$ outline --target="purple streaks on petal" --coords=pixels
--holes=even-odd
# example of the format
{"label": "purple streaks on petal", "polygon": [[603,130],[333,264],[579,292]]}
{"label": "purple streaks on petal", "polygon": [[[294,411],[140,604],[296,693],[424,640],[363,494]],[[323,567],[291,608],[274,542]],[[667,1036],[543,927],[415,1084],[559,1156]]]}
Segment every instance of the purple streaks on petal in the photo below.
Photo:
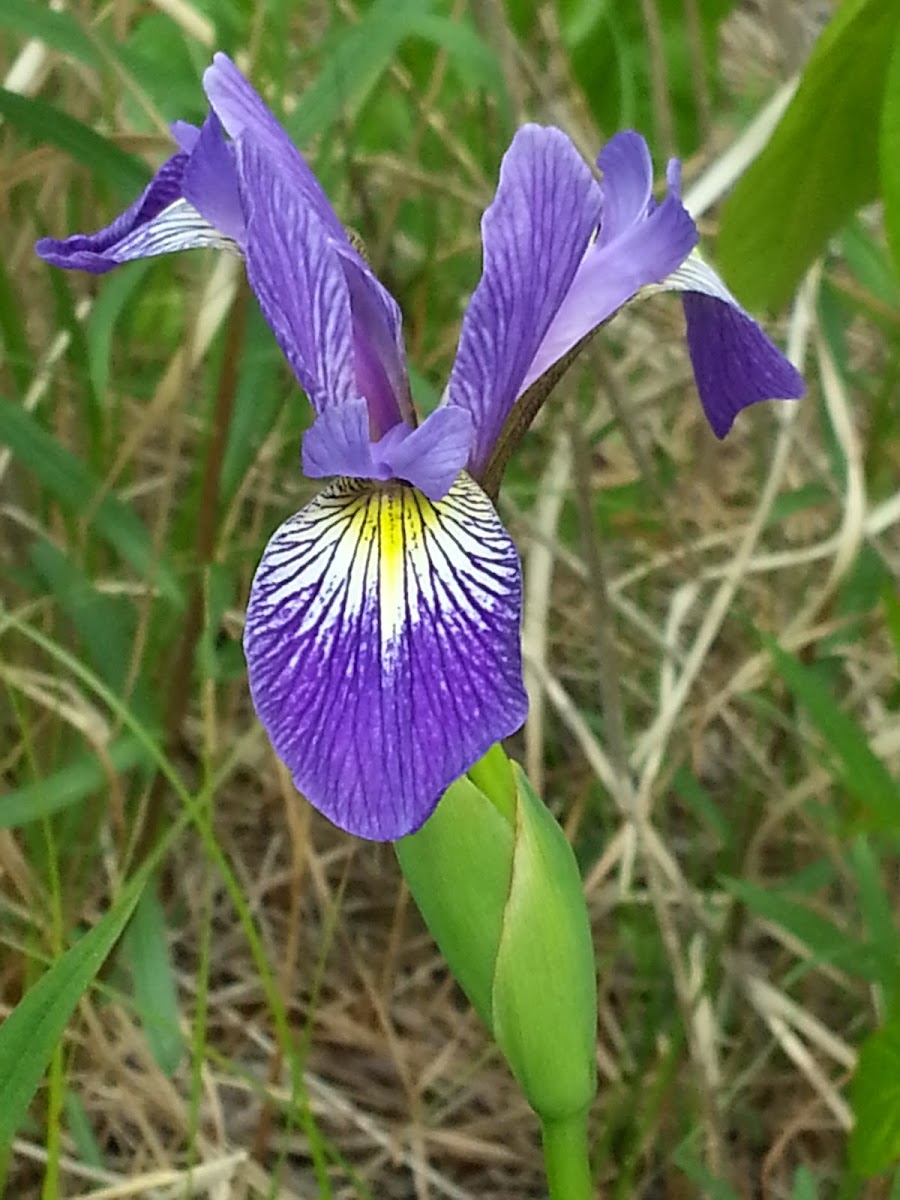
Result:
{"label": "purple streaks on petal", "polygon": [[237,140],[245,136],[261,149],[271,155],[289,188],[295,190],[315,212],[319,220],[335,239],[345,239],[345,232],[318,180],[284,129],[255,90],[228,56],[218,51],[203,76],[205,92],[223,125],[231,137]]}
{"label": "purple streaks on petal", "polygon": [[716,436],[722,438],[728,433],[737,414],[745,407],[765,399],[798,399],[805,394],[805,384],[801,375],[752,318],[738,306],[715,296],[692,291],[684,293],[682,300],[687,322],[687,340],[698,390],[705,413]]}
{"label": "purple streaks on petal", "polygon": [[253,583],[244,640],[254,704],[276,751],[292,772],[298,787],[334,824],[374,841],[396,839],[418,828],[433,810],[442,792],[495,742],[521,726],[528,705],[522,684],[520,643],[521,577],[516,551],[484,493],[463,474],[444,501],[434,505],[409,486],[379,488],[340,479],[276,532],[265,552]]}
{"label": "purple streaks on petal", "polygon": [[471,412],[477,436],[470,465],[477,471],[485,465],[504,422],[518,396],[536,350],[568,290],[600,217],[600,190],[589,169],[567,137],[557,129],[528,125],[518,131],[502,163],[497,196],[483,217],[484,271],[464,318],[459,349],[448,387],[449,401]]}
{"label": "purple streaks on petal", "polygon": [[313,209],[291,187],[269,155],[245,138],[236,144],[247,229],[246,259],[249,282],[259,301],[263,313],[317,414],[331,405],[344,404],[358,398],[354,366],[354,349],[348,287],[330,236]]}
{"label": "purple streaks on petal", "polygon": [[217,118],[212,113],[199,131],[183,123],[176,132],[191,152],[179,152],[163,164],[141,196],[107,227],[89,235],[77,234],[62,240],[43,238],[35,245],[38,254],[53,265],[102,273],[130,260],[206,246],[226,246],[243,238],[243,223],[231,150],[225,145]]}
{"label": "purple streaks on petal", "polygon": [[131,235],[152,223],[155,218],[174,202],[181,198],[182,177],[189,157],[183,153],[178,153],[166,161],[159,169],[141,196],[108,226],[91,234],[74,234],[64,239],[42,238],[36,244],[36,252],[48,263],[60,267],[86,270],[100,275],[130,258],[142,257],[144,253],[131,242],[129,248],[122,254],[121,243],[130,241]]}

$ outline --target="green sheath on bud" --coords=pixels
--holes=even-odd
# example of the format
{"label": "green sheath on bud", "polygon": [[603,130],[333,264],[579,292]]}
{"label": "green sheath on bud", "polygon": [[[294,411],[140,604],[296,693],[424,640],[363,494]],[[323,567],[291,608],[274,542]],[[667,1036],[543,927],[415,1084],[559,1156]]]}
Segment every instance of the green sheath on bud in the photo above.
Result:
{"label": "green sheath on bud", "polygon": [[532,790],[523,772],[495,746],[467,776],[452,785],[423,829],[395,844],[399,861],[420,911],[463,989],[501,1048],[532,1107],[546,1124],[585,1112],[595,1092],[596,985],[592,942],[579,872],[570,846],[558,824]]}

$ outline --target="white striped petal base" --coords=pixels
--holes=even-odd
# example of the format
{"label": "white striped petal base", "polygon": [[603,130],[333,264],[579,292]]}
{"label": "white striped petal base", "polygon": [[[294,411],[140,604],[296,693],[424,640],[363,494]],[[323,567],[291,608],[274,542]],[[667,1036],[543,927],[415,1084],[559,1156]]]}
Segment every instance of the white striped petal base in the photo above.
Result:
{"label": "white striped petal base", "polygon": [[252,587],[244,641],[254,704],[278,755],[292,771],[298,789],[333,822],[348,831],[373,840],[394,840],[420,827],[446,788],[496,741],[520,728],[527,711],[520,652],[521,572],[517,553],[485,493],[463,472],[443,499],[434,503],[408,484],[338,479],[277,530],[264,553]]}

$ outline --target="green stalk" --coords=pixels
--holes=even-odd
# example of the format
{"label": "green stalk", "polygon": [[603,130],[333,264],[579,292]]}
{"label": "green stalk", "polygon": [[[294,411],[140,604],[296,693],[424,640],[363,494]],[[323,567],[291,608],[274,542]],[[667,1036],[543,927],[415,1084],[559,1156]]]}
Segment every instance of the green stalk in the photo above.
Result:
{"label": "green stalk", "polygon": [[593,1200],[594,1186],[590,1173],[590,1158],[588,1152],[588,1114],[586,1110],[571,1117],[565,1117],[559,1121],[546,1121],[541,1123],[541,1137],[544,1142],[544,1162],[547,1173],[547,1182],[550,1186],[550,1200]]}
{"label": "green stalk", "polygon": [[542,1123],[542,1137],[546,1172],[551,1200],[592,1200],[594,1194],[589,1160],[587,1126],[588,1115],[586,1111],[560,1120],[547,1120]]}

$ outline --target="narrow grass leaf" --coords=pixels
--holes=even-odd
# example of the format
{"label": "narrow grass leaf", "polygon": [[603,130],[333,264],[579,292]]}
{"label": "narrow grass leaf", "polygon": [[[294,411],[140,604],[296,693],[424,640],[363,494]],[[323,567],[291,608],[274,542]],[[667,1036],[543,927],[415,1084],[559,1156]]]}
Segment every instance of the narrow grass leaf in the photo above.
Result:
{"label": "narrow grass leaf", "polygon": [[803,904],[771,888],[765,888],[745,880],[725,878],[723,882],[728,891],[745,904],[751,912],[780,926],[805,946],[816,963],[829,963],[869,982],[878,982],[880,975],[878,950],[872,944],[855,939],[850,931],[840,927]]}
{"label": "narrow grass leaf", "polygon": [[900,1010],[896,1010],[884,1027],[868,1037],[862,1046],[856,1071],[850,1086],[850,1098],[855,1120],[849,1141],[849,1158],[854,1169],[865,1175],[874,1175],[893,1165],[900,1157]]}
{"label": "narrow grass leaf", "polygon": [[132,973],[136,1005],[151,1054],[166,1075],[173,1074],[184,1054],[184,1041],[180,1030],[178,995],[168,942],[165,917],[154,886],[145,889],[129,923],[122,943],[122,954]]}
{"label": "narrow grass leaf", "polygon": [[85,337],[90,378],[95,396],[106,397],[109,375],[112,340],[118,319],[135,291],[139,288],[152,264],[146,260],[125,265],[105,279],[102,287],[95,298],[86,326]]}
{"label": "narrow grass leaf", "polygon": [[46,1068],[72,1014],[121,934],[139,899],[148,875],[147,869],[140,871],[123,890],[109,911],[47,970],[0,1026],[0,1078],[3,1082],[3,1102],[0,1106],[0,1147],[11,1141],[24,1118]]}
{"label": "narrow grass leaf", "polygon": [[823,249],[830,235],[878,191],[879,125],[873,115],[882,112],[889,61],[900,21],[900,7],[895,0],[846,0],[816,43],[798,90],[765,149],[746,172],[724,206],[717,247],[719,262],[729,283],[750,307],[785,304],[805,269]]}
{"label": "narrow grass leaf", "polygon": [[36,38],[48,46],[70,55],[89,67],[100,67],[102,60],[92,39],[75,17],[67,12],[54,9],[44,0],[4,0],[0,6],[0,27],[23,37]]}
{"label": "narrow grass leaf", "polygon": [[149,533],[133,508],[112,494],[103,494],[101,485],[78,459],[56,441],[39,423],[34,416],[6,398],[0,396],[0,438],[35,476],[66,512],[75,517],[87,517],[90,527],[129,563],[141,577],[154,583],[168,600],[180,604],[182,599],[180,587],[171,569],[164,563],[157,561]]}
{"label": "narrow grass leaf", "polygon": [[823,688],[821,677],[775,643],[773,639],[764,637],[765,642],[779,674],[798,702],[806,711],[828,747],[834,776],[850,795],[856,800],[878,829],[900,830],[900,786],[870,747],[865,733],[855,721],[842,710],[836,700]]}
{"label": "narrow grass leaf", "polygon": [[880,140],[880,168],[886,233],[896,266],[900,269],[900,23],[898,23],[893,50],[888,68],[881,119]]}
{"label": "narrow grass leaf", "polygon": [[67,1089],[64,1105],[67,1127],[77,1154],[78,1162],[102,1171],[107,1165],[105,1161],[85,1106],[77,1092]]}
{"label": "narrow grass leaf", "polygon": [[5,257],[0,256],[0,334],[2,338],[3,356],[7,363],[20,396],[25,396],[31,377],[33,368],[32,358],[24,323],[21,298],[14,287],[7,271]]}
{"label": "narrow grass leaf", "polygon": [[894,903],[885,886],[885,870],[867,838],[861,834],[851,844],[849,854],[849,864],[855,877],[859,899],[859,907],[868,932],[876,959],[880,982],[885,993],[888,1008],[893,1008],[900,981],[900,933],[895,922]]}
{"label": "narrow grass leaf", "polygon": [[[79,803],[108,784],[107,768],[96,752],[72,758],[66,765],[34,782],[6,791],[0,799],[0,829],[18,828]],[[110,765],[117,773],[128,771],[137,766],[152,761],[147,750],[133,734],[124,734],[106,747],[106,756]]]}
{"label": "narrow grass leaf", "polygon": [[400,45],[414,30],[417,22],[435,7],[434,0],[376,0],[357,24],[349,27],[336,39],[314,83],[305,91],[293,113],[287,119],[287,126],[295,141],[301,146],[316,135],[325,131],[341,116],[350,117],[362,105],[389,65]]}
{"label": "narrow grass leaf", "polygon": [[150,175],[149,168],[138,159],[122,150],[108,139],[96,133],[86,125],[43,99],[23,96],[0,87],[0,114],[21,133],[34,143],[55,145],[90,170],[93,176],[103,178],[121,194],[132,197],[146,185]]}

